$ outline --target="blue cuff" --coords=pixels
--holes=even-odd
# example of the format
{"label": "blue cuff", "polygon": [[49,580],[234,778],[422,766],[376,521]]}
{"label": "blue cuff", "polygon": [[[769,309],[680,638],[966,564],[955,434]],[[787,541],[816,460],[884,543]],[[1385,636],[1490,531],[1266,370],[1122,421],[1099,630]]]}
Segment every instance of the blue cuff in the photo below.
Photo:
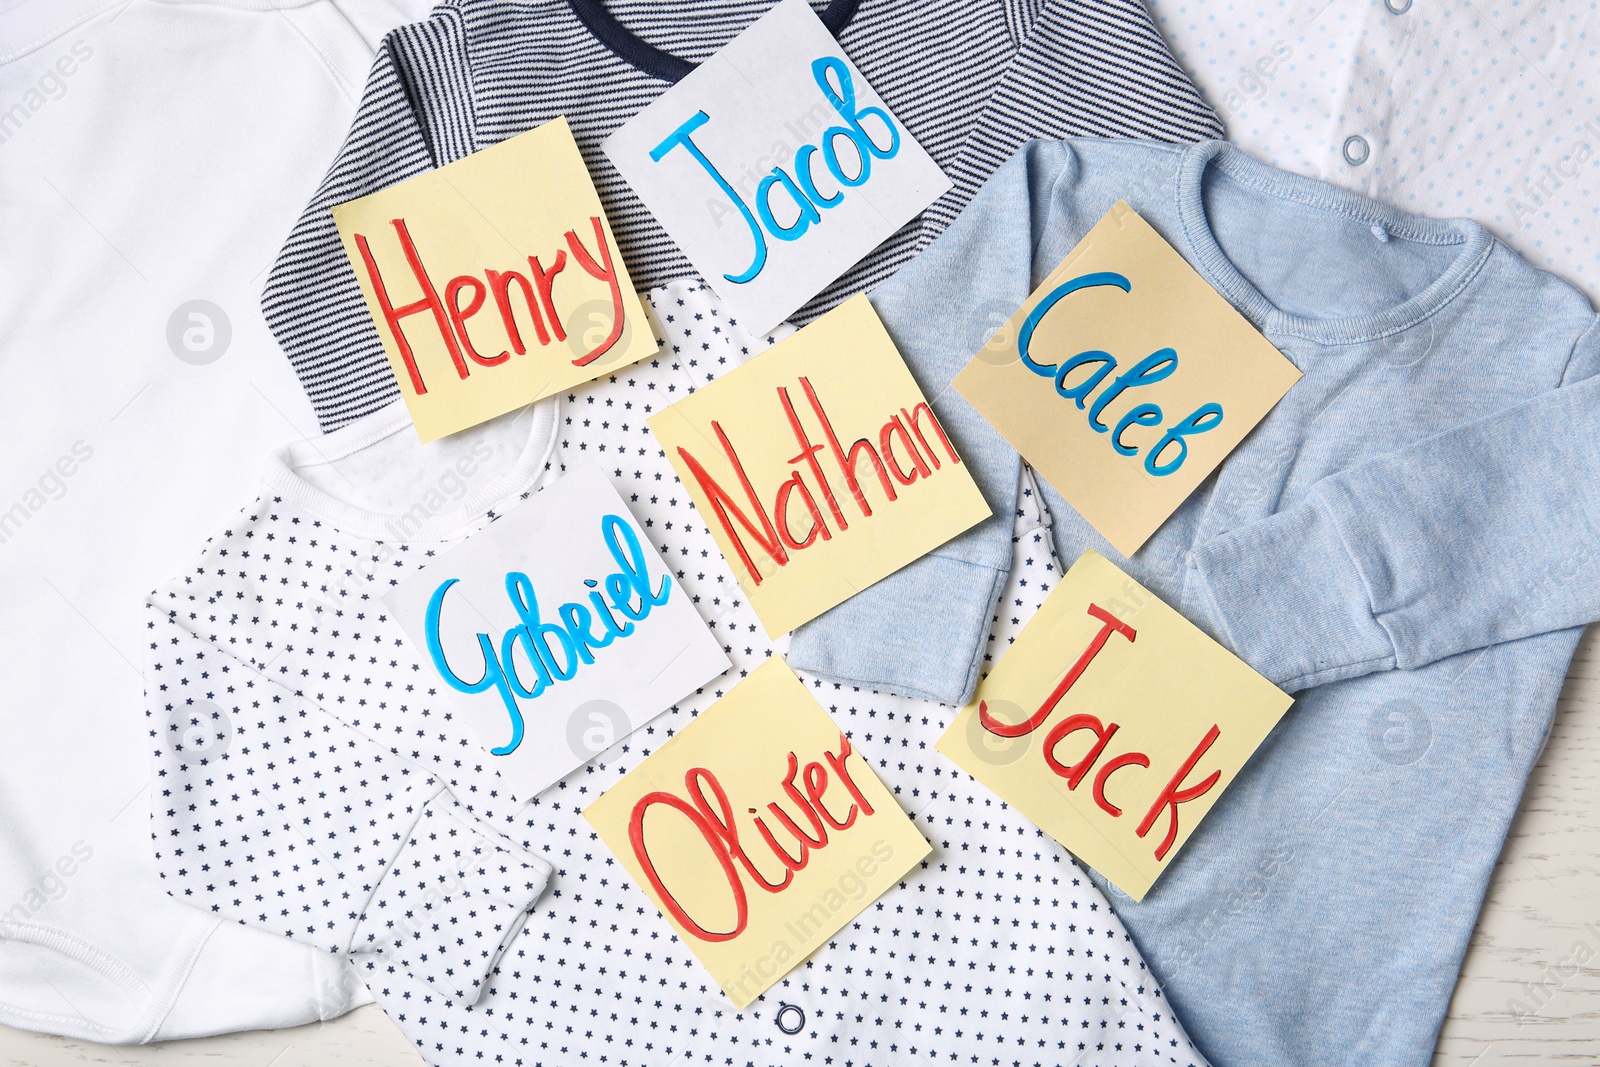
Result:
{"label": "blue cuff", "polygon": [[827,679],[887,692],[959,706],[968,702],[976,685],[988,628],[1008,571],[934,554],[915,561],[793,632],[787,658],[790,666]]}
{"label": "blue cuff", "polygon": [[1226,534],[1190,554],[1191,585],[1207,603],[1194,605],[1208,615],[1225,644],[1253,668],[1289,693],[1397,666],[1395,646],[1389,633],[1374,616],[1369,590],[1331,515],[1319,501],[1311,500]]}

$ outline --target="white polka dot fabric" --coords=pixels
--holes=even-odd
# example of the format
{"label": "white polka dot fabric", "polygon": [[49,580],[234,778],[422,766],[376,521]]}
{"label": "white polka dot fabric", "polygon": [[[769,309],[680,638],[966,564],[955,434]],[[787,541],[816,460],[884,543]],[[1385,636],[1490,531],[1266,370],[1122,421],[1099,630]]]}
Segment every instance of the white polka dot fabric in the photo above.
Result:
{"label": "white polka dot fabric", "polygon": [[[768,641],[644,420],[769,344],[724,319],[708,289],[685,282],[649,294],[667,345],[659,356],[562,397],[541,484],[579,454],[599,458],[735,665],[731,670],[523,806],[515,803],[377,597],[451,542],[396,544],[351,534],[271,488],[208,544],[190,572],[151,595],[147,680],[156,790],[154,830],[159,869],[173,893],[197,907],[349,956],[374,996],[430,1063],[642,1067],[785,1064],[1186,1065],[1202,1064],[1109,904],[1062,848],[934,750],[952,709],[814,680],[809,684],[935,848],[917,868],[741,1014],[728,1001],[582,818],[581,810],[780,646]],[[996,658],[1052,589],[1058,570],[1030,483],[1024,485],[1014,567],[988,642]]]}
{"label": "white polka dot fabric", "polygon": [[1223,118],[1231,141],[1282,168],[1322,178],[1423,215],[1473,217],[1534,264],[1570,279],[1595,298],[1600,277],[1600,5],[1591,0],[1538,4],[1520,0],[1341,0],[1275,4],[1202,0],[1151,0],[1152,12],[1179,61]]}

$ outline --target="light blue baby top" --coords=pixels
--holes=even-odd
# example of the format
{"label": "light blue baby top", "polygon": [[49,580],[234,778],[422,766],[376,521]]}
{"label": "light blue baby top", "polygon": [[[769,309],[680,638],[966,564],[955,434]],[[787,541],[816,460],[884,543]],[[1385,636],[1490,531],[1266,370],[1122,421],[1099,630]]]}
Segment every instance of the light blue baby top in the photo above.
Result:
{"label": "light blue baby top", "polygon": [[1132,141],[1033,142],[997,173],[948,232],[871,299],[982,488],[996,516],[806,626],[793,637],[790,663],[814,673],[959,704],[973,691],[993,603],[1007,572],[1019,456],[949,385],[949,381],[1117,199],[1124,199],[1305,374],[1274,410],[1130,561],[1114,550],[1055,491],[1044,488],[1062,561],[1094,547],[1298,698],[1142,904],[1102,883],[1201,1050],[1219,1065],[1427,1064],[1497,855],[1540,747],[1582,625],[1600,617],[1600,329],[1584,295],[1527,264],[1470,220],[1429,220],[1261,163],[1222,142],[1181,148]]}

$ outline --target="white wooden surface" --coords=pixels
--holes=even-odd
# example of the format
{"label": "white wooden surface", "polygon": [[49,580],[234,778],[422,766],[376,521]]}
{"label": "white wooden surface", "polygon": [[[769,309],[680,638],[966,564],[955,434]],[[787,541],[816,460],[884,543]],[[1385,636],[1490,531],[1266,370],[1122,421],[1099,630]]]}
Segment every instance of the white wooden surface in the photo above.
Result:
{"label": "white wooden surface", "polygon": [[[1491,886],[1434,1060],[1434,1067],[1492,1067],[1527,1064],[1600,1065],[1600,628],[1591,628],[1574,659],[1548,745],[1533,775]],[[201,1064],[234,1067],[410,1067],[423,1061],[377,1007],[367,1006],[336,1020],[288,1030],[255,1032],[148,1046],[104,1046],[0,1028],[0,1067],[64,1067],[86,1064],[180,1067]]]}

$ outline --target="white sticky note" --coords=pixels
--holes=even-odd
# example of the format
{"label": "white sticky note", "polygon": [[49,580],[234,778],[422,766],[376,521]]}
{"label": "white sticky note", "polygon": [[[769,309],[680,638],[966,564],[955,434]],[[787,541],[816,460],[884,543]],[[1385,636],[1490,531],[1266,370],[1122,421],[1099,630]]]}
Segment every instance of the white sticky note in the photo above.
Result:
{"label": "white sticky note", "polygon": [[784,0],[616,132],[602,144],[605,153],[741,323],[754,334],[771,330],[950,188],[949,180],[867,83],[805,0]]}
{"label": "white sticky note", "polygon": [[383,599],[421,658],[426,686],[459,710],[518,800],[531,798],[728,668],[730,662],[604,472],[586,462],[393,588]]}

